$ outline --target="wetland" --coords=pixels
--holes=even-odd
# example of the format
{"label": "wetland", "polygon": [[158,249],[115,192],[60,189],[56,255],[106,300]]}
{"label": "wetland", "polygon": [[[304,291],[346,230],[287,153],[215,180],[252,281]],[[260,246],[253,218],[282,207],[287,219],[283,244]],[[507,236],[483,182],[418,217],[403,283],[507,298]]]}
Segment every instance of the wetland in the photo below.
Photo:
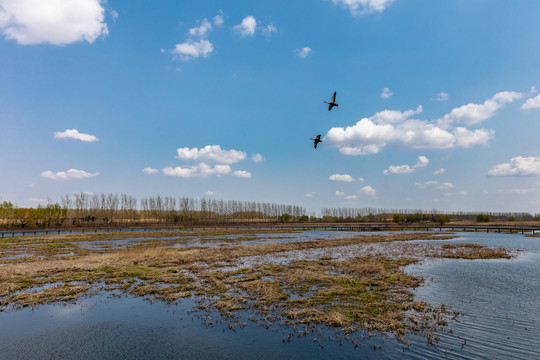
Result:
{"label": "wetland", "polygon": [[[489,272],[480,278],[513,270],[510,280],[526,293],[533,290],[519,283],[538,280],[532,276],[538,269],[538,239],[517,234],[494,234],[423,232],[391,232],[230,230],[226,231],[182,231],[139,233],[64,234],[1,239],[0,249],[0,356],[19,359],[39,350],[51,358],[94,358],[100,354],[127,353],[138,348],[130,358],[146,354],[156,357],[169,357],[168,353],[197,358],[266,358],[271,355],[290,357],[355,357],[361,354],[390,358],[405,354],[419,358],[438,356],[477,357],[477,333],[469,334],[470,327],[462,326],[479,314],[471,298],[459,297],[473,287],[502,312],[496,299],[513,298],[514,307],[505,315],[506,325],[529,318],[518,310],[524,295],[511,290],[494,298],[483,286],[490,281],[469,280],[476,268],[490,267]],[[538,335],[539,328],[534,322],[520,328],[513,328],[519,341],[510,357],[534,354],[539,343],[526,338]],[[454,273],[463,273],[461,280],[450,293],[433,290],[452,282]],[[518,272],[531,266],[531,277],[520,280]],[[96,338],[90,343],[75,336],[78,332]],[[485,328],[484,345],[489,346],[490,328]],[[39,337],[42,345],[22,346],[22,342],[35,344]],[[204,341],[212,346],[195,347]],[[500,333],[512,334],[503,326]],[[135,340],[155,338],[152,342]],[[483,327],[476,323],[475,331]]]}

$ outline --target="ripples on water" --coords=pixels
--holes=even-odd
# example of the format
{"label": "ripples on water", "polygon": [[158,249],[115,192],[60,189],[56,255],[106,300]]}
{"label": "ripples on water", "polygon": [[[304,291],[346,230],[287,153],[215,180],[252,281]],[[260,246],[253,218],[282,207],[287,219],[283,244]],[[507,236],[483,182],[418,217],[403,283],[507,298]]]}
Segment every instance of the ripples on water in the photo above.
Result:
{"label": "ripples on water", "polygon": [[[183,300],[177,306],[151,302],[129,296],[109,298],[105,295],[82,300],[76,305],[43,305],[38,308],[0,313],[0,359],[142,359],[155,358],[209,359],[336,358],[406,358],[429,359],[436,358],[497,359],[540,359],[540,238],[529,238],[519,234],[471,233],[457,233],[458,237],[443,243],[477,243],[483,245],[525,250],[513,260],[461,260],[449,259],[428,261],[409,267],[407,271],[425,277],[426,284],[416,290],[417,297],[432,304],[444,303],[461,312],[458,321],[450,324],[451,334],[440,334],[440,350],[428,347],[424,336],[411,337],[412,346],[403,352],[403,345],[390,338],[385,339],[381,350],[375,351],[367,347],[355,348],[349,343],[340,344],[332,339],[332,331],[322,331],[325,339],[321,346],[313,341],[313,336],[302,337],[286,344],[281,341],[287,330],[276,327],[268,330],[248,322],[248,327],[228,331],[226,323],[211,327],[205,326],[189,311],[194,305],[191,300]],[[293,237],[279,241],[297,241],[359,235],[350,233],[312,231],[285,235]],[[259,239],[245,242],[250,244],[275,241],[276,235],[265,234]],[[444,241],[430,240],[421,243],[436,243]]]}

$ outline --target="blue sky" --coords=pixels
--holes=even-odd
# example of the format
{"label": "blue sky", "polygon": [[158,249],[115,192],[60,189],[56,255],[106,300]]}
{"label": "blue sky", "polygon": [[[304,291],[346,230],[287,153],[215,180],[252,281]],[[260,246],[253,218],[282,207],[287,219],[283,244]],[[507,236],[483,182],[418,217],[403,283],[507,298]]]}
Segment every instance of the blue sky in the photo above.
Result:
{"label": "blue sky", "polygon": [[[0,0],[0,197],[27,207],[79,192],[127,193],[134,196],[161,195],[278,202],[301,205],[315,213],[324,207],[368,207],[414,209],[516,211],[540,212],[540,96],[536,88],[540,88],[540,1],[450,1],[367,0],[140,2],[112,0]],[[329,112],[325,103],[336,90],[338,107]],[[321,134],[324,142],[315,150],[309,138]]]}

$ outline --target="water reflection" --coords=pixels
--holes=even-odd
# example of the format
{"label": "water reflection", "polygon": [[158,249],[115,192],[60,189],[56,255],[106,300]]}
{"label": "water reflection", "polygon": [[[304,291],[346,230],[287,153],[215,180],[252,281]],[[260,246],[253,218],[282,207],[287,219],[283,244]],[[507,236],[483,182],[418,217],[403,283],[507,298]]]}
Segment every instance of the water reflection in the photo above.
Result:
{"label": "water reflection", "polygon": [[[269,330],[245,320],[249,326],[229,329],[224,318],[214,326],[206,326],[192,311],[196,306],[191,299],[184,299],[177,306],[151,302],[125,295],[119,297],[107,294],[84,299],[76,305],[43,305],[38,308],[0,313],[0,359],[123,359],[174,358],[195,359],[352,358],[414,358],[423,359],[440,357],[479,359],[484,358],[527,359],[540,358],[540,279],[540,238],[528,237],[518,234],[472,233],[457,233],[457,238],[450,240],[428,240],[421,243],[470,243],[524,250],[517,258],[510,260],[429,260],[410,267],[407,271],[424,276],[426,284],[416,290],[416,297],[432,304],[444,303],[462,313],[458,322],[450,324],[451,334],[440,334],[440,349],[426,346],[425,336],[410,337],[411,347],[404,350],[403,345],[392,338],[374,338],[371,344],[383,344],[382,350],[373,350],[368,343],[357,348],[351,343],[337,341],[332,330],[322,330],[321,334],[310,334],[287,343],[282,341],[292,330],[273,325]],[[254,239],[240,241],[246,245],[280,241],[304,241],[329,237],[358,236],[366,233],[308,231],[292,234],[263,234]],[[185,243],[202,245],[195,239],[190,239]]]}

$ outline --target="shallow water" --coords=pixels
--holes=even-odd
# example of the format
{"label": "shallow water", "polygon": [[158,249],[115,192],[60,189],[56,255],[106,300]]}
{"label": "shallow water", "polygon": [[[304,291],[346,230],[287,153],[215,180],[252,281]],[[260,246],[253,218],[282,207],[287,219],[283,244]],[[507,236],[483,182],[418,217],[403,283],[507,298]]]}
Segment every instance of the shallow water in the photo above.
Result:
{"label": "shallow water", "polygon": [[[430,303],[445,303],[462,313],[458,322],[451,324],[452,334],[441,334],[441,342],[447,348],[454,348],[448,355],[449,358],[484,359],[540,359],[540,239],[516,234],[456,233],[460,236],[451,243],[474,243],[495,247],[504,247],[523,250],[516,259],[478,260],[448,259],[431,261],[408,268],[413,273],[427,278],[427,284],[415,290],[417,297]],[[410,351],[416,358],[435,356],[431,349],[414,350]]]}
{"label": "shallow water", "polygon": [[[540,359],[540,238],[529,238],[519,234],[477,233],[456,233],[456,239],[419,241],[424,244],[437,243],[474,243],[495,247],[504,247],[523,250],[517,258],[509,260],[430,260],[409,267],[407,271],[425,277],[426,284],[416,290],[417,297],[434,305],[444,303],[463,314],[450,326],[451,334],[440,334],[440,349],[427,346],[425,336],[410,337],[412,346],[404,351],[403,345],[391,338],[374,338],[356,349],[350,342],[337,343],[334,339],[335,333],[332,329],[294,339],[289,344],[281,341],[293,329],[274,326],[267,330],[245,319],[246,327],[229,330],[227,320],[214,326],[207,326],[190,310],[196,305],[187,298],[175,306],[128,296],[107,298],[107,294],[84,299],[77,304],[65,305],[55,304],[0,313],[0,359],[128,359],[157,358],[207,359],[334,358],[409,358],[428,359],[442,357],[480,359],[485,358]],[[307,231],[288,234],[261,234],[261,239],[245,241],[245,245],[277,241],[304,241],[318,238],[358,236],[367,233]],[[382,344],[382,350],[372,350],[371,344]],[[314,342],[315,337],[324,341]]]}

